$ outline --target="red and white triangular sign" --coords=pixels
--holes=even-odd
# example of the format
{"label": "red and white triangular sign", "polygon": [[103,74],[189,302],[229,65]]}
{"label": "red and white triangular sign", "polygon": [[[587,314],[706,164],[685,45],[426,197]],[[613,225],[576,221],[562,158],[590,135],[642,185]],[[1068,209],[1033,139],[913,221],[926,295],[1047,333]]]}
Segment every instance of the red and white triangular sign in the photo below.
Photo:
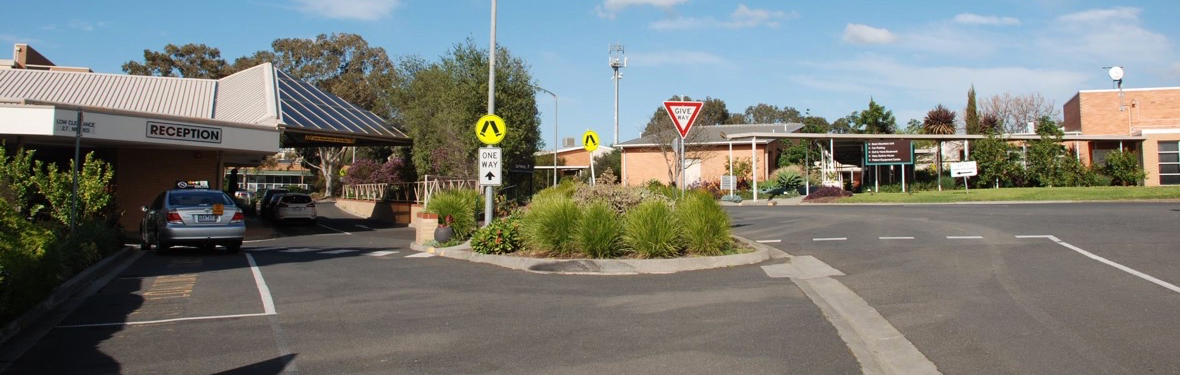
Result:
{"label": "red and white triangular sign", "polygon": [[703,102],[666,101],[665,101],[664,106],[666,110],[677,129],[682,139],[685,138],[703,106]]}

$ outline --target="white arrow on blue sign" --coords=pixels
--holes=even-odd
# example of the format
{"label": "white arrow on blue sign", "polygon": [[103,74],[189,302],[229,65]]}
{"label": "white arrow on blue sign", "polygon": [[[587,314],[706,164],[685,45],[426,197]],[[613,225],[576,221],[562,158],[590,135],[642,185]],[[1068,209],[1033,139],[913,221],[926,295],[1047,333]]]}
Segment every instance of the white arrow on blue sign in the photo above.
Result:
{"label": "white arrow on blue sign", "polygon": [[503,171],[502,166],[501,149],[494,147],[486,147],[484,148],[479,148],[479,171],[478,178],[480,186],[500,186],[501,184]]}

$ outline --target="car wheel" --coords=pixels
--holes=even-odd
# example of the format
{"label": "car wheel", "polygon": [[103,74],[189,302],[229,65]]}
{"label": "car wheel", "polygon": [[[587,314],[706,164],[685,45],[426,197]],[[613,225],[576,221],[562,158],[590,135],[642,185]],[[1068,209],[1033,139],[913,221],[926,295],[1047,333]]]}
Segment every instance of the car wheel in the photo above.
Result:
{"label": "car wheel", "polygon": [[162,254],[168,253],[171,249],[171,245],[161,240],[159,233],[156,233],[155,238],[155,246],[157,253]]}
{"label": "car wheel", "polygon": [[225,245],[228,253],[237,253],[241,250],[242,242],[238,241],[236,242],[230,243]]}

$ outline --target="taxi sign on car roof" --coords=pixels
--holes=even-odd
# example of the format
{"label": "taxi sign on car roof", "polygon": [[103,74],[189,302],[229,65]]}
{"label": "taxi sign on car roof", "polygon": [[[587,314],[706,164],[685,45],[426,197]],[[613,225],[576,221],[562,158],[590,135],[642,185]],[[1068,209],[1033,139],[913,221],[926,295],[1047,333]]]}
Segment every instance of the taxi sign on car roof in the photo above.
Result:
{"label": "taxi sign on car roof", "polygon": [[181,189],[209,189],[209,183],[205,179],[200,181],[176,181],[176,188]]}

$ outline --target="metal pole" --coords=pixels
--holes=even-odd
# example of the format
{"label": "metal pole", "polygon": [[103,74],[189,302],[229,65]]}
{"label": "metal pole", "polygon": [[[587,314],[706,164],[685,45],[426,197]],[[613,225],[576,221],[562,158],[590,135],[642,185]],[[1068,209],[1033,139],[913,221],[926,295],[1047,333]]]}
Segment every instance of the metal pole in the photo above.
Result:
{"label": "metal pole", "polygon": [[751,156],[752,154],[751,162],[751,172],[753,191],[753,200],[755,203],[758,199],[757,176],[757,169],[756,146],[756,137],[751,139]]}
{"label": "metal pole", "polygon": [[874,182],[875,187],[874,191],[875,193],[879,193],[879,165],[875,165]]}
{"label": "metal pole", "polygon": [[618,144],[619,115],[619,81],[621,77],[619,75],[619,69],[617,65],[614,68],[615,98],[614,105],[614,142],[612,146]]}
{"label": "metal pole", "polygon": [[70,217],[70,228],[72,234],[75,231],[77,222],[78,200],[78,195],[79,185],[78,178],[80,162],[80,140],[82,135],[83,117],[83,111],[79,109],[77,116],[75,140],[75,148],[73,168],[72,173],[73,177],[72,198],[71,196],[72,205]]}
{"label": "metal pole", "polygon": [[805,164],[804,168],[805,180],[805,195],[810,195],[810,182],[809,178],[810,174],[810,164],[809,157],[812,140],[808,139],[805,154]]}
{"label": "metal pole", "polygon": [[734,174],[733,165],[733,143],[731,140],[729,143],[729,156],[728,161],[729,167],[728,169],[730,177],[731,184],[730,185],[730,195],[734,195],[734,191],[736,186],[736,178]]}
{"label": "metal pole", "polygon": [[905,193],[906,191],[906,187],[905,180],[906,182],[905,176],[906,178],[905,171],[905,164],[901,164],[901,184],[902,192]]}
{"label": "metal pole", "polygon": [[682,137],[680,144],[679,156],[680,176],[680,183],[681,197],[683,197],[685,190],[685,172],[686,168],[685,163],[685,139]]}
{"label": "metal pole", "polygon": [[[495,114],[495,100],[494,96],[495,88],[495,68],[496,36],[497,0],[492,0],[491,15],[490,40],[489,57],[489,79],[488,102],[488,114]],[[484,226],[488,225],[492,222],[493,202],[493,187],[488,185],[485,189],[485,201]]]}

